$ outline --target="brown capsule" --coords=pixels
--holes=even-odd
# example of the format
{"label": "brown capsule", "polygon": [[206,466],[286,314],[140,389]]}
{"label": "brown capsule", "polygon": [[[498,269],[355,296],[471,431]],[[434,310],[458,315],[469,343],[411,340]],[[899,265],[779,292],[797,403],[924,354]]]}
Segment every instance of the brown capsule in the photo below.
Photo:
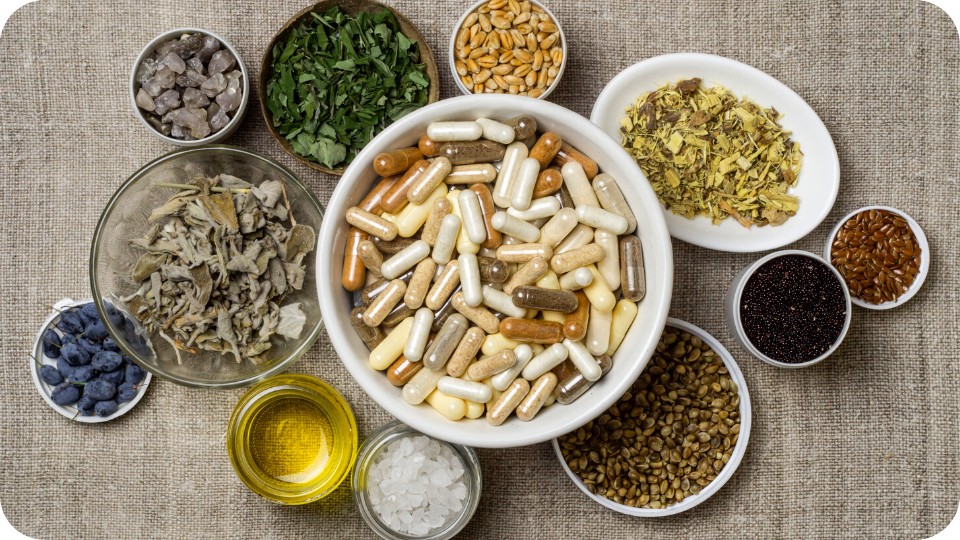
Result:
{"label": "brown capsule", "polygon": [[456,312],[453,307],[449,298],[439,309],[435,310],[434,322],[431,328],[431,332],[437,333],[449,317]]}
{"label": "brown capsule", "polygon": [[444,196],[435,201],[425,224],[421,232],[421,239],[428,243],[432,247],[435,243],[443,218],[450,214],[452,210],[452,204],[450,200]]}
{"label": "brown capsule", "polygon": [[563,142],[560,136],[554,132],[548,131],[541,135],[529,153],[529,158],[538,159],[541,169],[545,169],[555,157]]}
{"label": "brown capsule", "polygon": [[561,173],[558,169],[552,168],[546,168],[540,172],[534,187],[532,198],[535,199],[547,196],[557,192],[561,188],[563,181]]}
{"label": "brown capsule", "polygon": [[418,182],[419,178],[430,164],[425,160],[420,160],[415,162],[389,190],[385,192],[380,202],[380,206],[384,211],[395,214],[401,210],[409,203],[408,194],[410,188]]}
{"label": "brown capsule", "polygon": [[380,204],[382,197],[396,182],[399,179],[399,175],[386,178],[382,178],[366,195],[357,206],[363,210],[379,216],[382,211]]}
{"label": "brown capsule", "polygon": [[413,316],[416,310],[414,310],[406,306],[403,302],[399,302],[396,306],[386,317],[381,324],[387,328],[395,326],[408,317]]}
{"label": "brown capsule", "polygon": [[419,262],[413,270],[413,274],[409,282],[404,298],[404,302],[410,309],[416,309],[422,306],[437,269],[437,265],[431,258],[427,257]]}
{"label": "brown capsule", "polygon": [[564,322],[563,329],[565,337],[573,341],[580,341],[585,337],[588,327],[590,306],[589,301],[586,296],[581,290],[574,293],[578,301],[578,305],[576,310],[567,314]]}
{"label": "brown capsule", "polygon": [[494,258],[482,256],[477,256],[480,277],[483,282],[500,283],[504,283],[510,276],[510,271],[509,264]]}
{"label": "brown capsule", "polygon": [[523,114],[525,115],[519,115],[503,122],[505,124],[515,129],[515,140],[523,140],[529,137],[534,136],[537,129],[537,122],[532,116]]}
{"label": "brown capsule", "polygon": [[623,298],[636,303],[645,297],[645,274],[641,241],[636,235],[620,237],[619,245],[621,285]]}
{"label": "brown capsule", "polygon": [[372,327],[365,324],[363,320],[363,314],[366,308],[362,306],[358,306],[351,311],[350,316],[350,321],[351,325],[370,350],[373,350],[386,337],[383,329],[378,326]]}
{"label": "brown capsule", "polygon": [[[380,277],[368,283],[360,292],[360,300],[363,305],[368,306],[379,294],[385,290],[390,281]],[[397,278],[405,283],[409,284],[415,269],[411,269],[406,272]]]}
{"label": "brown capsule", "polygon": [[422,362],[418,361],[414,362],[407,360],[405,356],[401,355],[386,371],[387,379],[392,385],[400,387],[406,384],[423,366]]}
{"label": "brown capsule", "polygon": [[504,337],[518,341],[534,343],[549,344],[560,343],[563,339],[562,325],[558,322],[536,319],[529,319],[508,317],[499,323],[499,331]]}
{"label": "brown capsule", "polygon": [[417,240],[414,238],[404,238],[400,237],[393,239],[395,240],[388,241],[375,237],[371,237],[370,239],[383,254],[393,255],[406,248]]}
{"label": "brown capsule", "polygon": [[448,375],[454,377],[459,377],[463,375],[480,350],[486,335],[484,331],[479,327],[473,326],[468,329],[457,346],[446,365]]}
{"label": "brown capsule", "polygon": [[408,148],[398,149],[378,154],[374,159],[373,167],[375,172],[382,176],[391,176],[400,174],[407,170],[417,161],[423,159],[421,151],[416,147],[410,147]]}
{"label": "brown capsule", "polygon": [[444,143],[440,146],[438,155],[445,157],[454,165],[466,165],[478,163],[490,163],[502,160],[506,149],[505,145],[485,139],[474,141],[461,141]]}
{"label": "brown capsule", "polygon": [[462,292],[457,292],[451,297],[453,308],[490,335],[498,332],[500,325],[499,319],[491,312],[483,306],[472,307],[467,304]]}
{"label": "brown capsule", "polygon": [[572,161],[578,162],[583,168],[588,179],[592,180],[599,172],[599,167],[595,161],[573,147],[566,143],[562,143],[561,147],[554,158],[553,163],[561,167],[566,163]]}
{"label": "brown capsule", "polygon": [[473,191],[477,194],[484,223],[484,227],[486,232],[486,238],[481,245],[485,248],[495,250],[502,244],[502,236],[501,232],[495,229],[492,224],[492,217],[497,212],[490,189],[486,184],[472,184],[469,189]]}
{"label": "brown capsule", "polygon": [[513,304],[519,307],[541,311],[554,311],[566,313],[574,312],[578,306],[578,298],[573,292],[526,285],[515,288],[512,293]]}
{"label": "brown capsule", "polygon": [[[556,402],[563,404],[568,404],[574,401],[585,393],[595,382],[588,381],[576,368],[573,373],[565,378],[560,380],[555,390]],[[612,358],[608,355],[602,355],[596,359],[601,368],[601,373],[606,374],[612,366]]]}
{"label": "brown capsule", "polygon": [[424,157],[434,157],[439,155],[439,145],[425,134],[418,140],[418,149]]}
{"label": "brown capsule", "polygon": [[358,244],[357,252],[364,266],[371,275],[376,277],[380,276],[380,268],[383,262],[383,256],[373,243],[369,240],[363,240]]}
{"label": "brown capsule", "polygon": [[348,231],[345,243],[342,273],[342,285],[346,290],[351,292],[359,290],[364,284],[366,273],[366,269],[359,256],[358,249],[360,243],[368,238],[368,234],[352,226]]}

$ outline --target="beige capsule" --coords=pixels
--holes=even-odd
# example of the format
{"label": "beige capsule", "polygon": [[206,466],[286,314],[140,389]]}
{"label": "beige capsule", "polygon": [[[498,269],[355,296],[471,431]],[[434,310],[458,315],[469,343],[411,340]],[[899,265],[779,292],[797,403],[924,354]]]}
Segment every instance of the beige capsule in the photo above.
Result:
{"label": "beige capsule", "polygon": [[462,292],[458,292],[453,295],[451,300],[453,308],[486,332],[491,334],[499,332],[499,321],[494,314],[482,306],[472,307],[468,305]]}
{"label": "beige capsule", "polygon": [[452,204],[447,198],[443,197],[435,201],[425,224],[421,232],[421,239],[431,246],[435,244],[437,237],[443,218],[451,213],[452,209]]}
{"label": "beige capsule", "polygon": [[400,301],[406,290],[406,283],[400,279],[394,279],[389,284],[386,289],[377,296],[366,309],[363,315],[364,323],[370,326],[378,326],[387,316]]}
{"label": "beige capsule", "polygon": [[591,243],[581,247],[555,255],[551,260],[550,266],[553,271],[559,275],[594,263],[600,261],[604,258],[605,254],[603,247],[596,243]]}
{"label": "beige capsule", "polygon": [[497,250],[497,259],[510,263],[525,263],[536,258],[541,258],[549,260],[553,255],[553,250],[547,245],[540,243],[523,243],[524,244],[501,245]]}
{"label": "beige capsule", "polygon": [[362,231],[386,241],[392,240],[397,237],[398,231],[397,226],[379,216],[363,210],[358,207],[350,207],[346,213],[346,221],[351,225]]}
{"label": "beige capsule", "polygon": [[589,244],[594,240],[594,230],[590,227],[579,222],[574,228],[554,249],[555,255],[565,253],[580,248]]}
{"label": "beige capsule", "polygon": [[482,358],[468,367],[467,372],[468,377],[475,381],[479,381],[511,368],[516,363],[517,359],[516,355],[512,349],[505,349],[493,354]]}
{"label": "beige capsule", "polygon": [[556,387],[558,382],[557,376],[553,372],[548,372],[536,380],[531,386],[530,390],[517,406],[516,411],[517,418],[523,421],[528,421],[532,420],[543,406]]}
{"label": "beige capsule", "polygon": [[534,283],[549,271],[549,264],[546,259],[540,257],[536,257],[520,266],[514,274],[508,279],[503,288],[503,293],[510,294],[518,287]]}
{"label": "beige capsule", "polygon": [[524,378],[517,378],[487,409],[487,413],[486,417],[489,424],[496,426],[503,424],[510,415],[517,407],[530,390],[530,385]]}
{"label": "beige capsule", "polygon": [[461,339],[446,365],[447,374],[453,377],[459,377],[463,375],[480,350],[486,335],[482,329],[473,325],[466,332]]}
{"label": "beige capsule", "polygon": [[374,277],[379,277],[381,274],[380,270],[383,262],[383,256],[377,247],[370,240],[362,240],[357,247],[357,252],[363,264],[367,269],[370,274]]}
{"label": "beige capsule", "polygon": [[460,275],[458,262],[455,260],[451,260],[444,267],[428,292],[425,301],[426,307],[436,311],[443,306],[460,284]]}
{"label": "beige capsule", "polygon": [[425,298],[437,269],[437,264],[430,258],[425,258],[418,263],[411,278],[404,296],[404,302],[406,306],[412,309],[416,309],[423,305]]}

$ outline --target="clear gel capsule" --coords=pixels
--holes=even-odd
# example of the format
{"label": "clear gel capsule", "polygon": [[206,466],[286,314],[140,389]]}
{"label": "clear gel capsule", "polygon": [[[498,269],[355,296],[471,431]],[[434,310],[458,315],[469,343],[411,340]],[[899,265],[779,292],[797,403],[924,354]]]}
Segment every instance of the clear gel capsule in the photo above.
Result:
{"label": "clear gel capsule", "polygon": [[468,329],[460,341],[446,365],[448,375],[455,377],[460,377],[465,373],[468,367],[475,357],[482,345],[485,335],[484,331],[478,327],[475,326]]}
{"label": "clear gel capsule", "polygon": [[529,115],[523,114],[504,121],[503,123],[513,128],[516,134],[516,140],[523,140],[528,138],[534,136],[537,129],[537,124],[536,119]]}
{"label": "clear gel capsule", "polygon": [[387,279],[394,279],[414,266],[430,254],[431,248],[424,240],[418,240],[396,254],[382,263],[381,270],[382,275]]}
{"label": "clear gel capsule", "polygon": [[426,134],[432,140],[436,142],[461,141],[472,141],[480,138],[483,133],[483,129],[481,125],[474,121],[450,121],[448,122],[434,122],[428,125]]}
{"label": "clear gel capsule", "polygon": [[458,200],[459,208],[462,218],[462,226],[466,233],[469,240],[476,244],[480,244],[486,240],[486,231],[479,199],[476,192],[469,189],[459,191]]}
{"label": "clear gel capsule", "polygon": [[598,207],[577,205],[577,210],[579,221],[596,229],[602,229],[618,235],[624,233],[628,226],[627,220],[621,216]]}
{"label": "clear gel capsule", "polygon": [[630,328],[638,313],[638,308],[635,302],[625,299],[621,299],[617,303],[613,311],[609,345],[606,354],[612,356],[616,353]]}
{"label": "clear gel capsule", "polygon": [[449,214],[442,219],[432,253],[432,258],[435,263],[440,264],[445,264],[450,261],[456,244],[456,239],[461,227],[461,221],[459,217],[453,214]]}
{"label": "clear gel capsule", "polygon": [[522,142],[514,142],[508,146],[504,155],[493,192],[494,203],[500,207],[505,208],[510,207],[516,179],[522,161],[527,157],[528,149]]}
{"label": "clear gel capsule", "polygon": [[442,326],[451,315],[456,313],[448,299],[439,309],[435,310],[435,315],[434,324],[431,330],[434,333],[439,332]]}
{"label": "clear gel capsule", "polygon": [[376,237],[370,237],[371,240],[383,254],[394,255],[417,240],[415,240],[408,238],[399,238],[389,241],[385,241]]}
{"label": "clear gel capsule", "polygon": [[492,389],[484,383],[465,380],[448,376],[444,376],[438,382],[437,389],[447,395],[458,397],[465,400],[480,403],[487,403],[492,397]]}
{"label": "clear gel capsule", "polygon": [[535,159],[529,157],[521,161],[514,184],[513,192],[511,196],[511,206],[519,210],[527,210],[530,206],[534,189],[540,170],[540,163]]}
{"label": "clear gel capsule", "polygon": [[403,320],[414,315],[415,311],[407,307],[403,302],[399,302],[394,308],[386,317],[381,324],[384,328],[389,328],[394,326]]}
{"label": "clear gel capsule", "polygon": [[351,207],[346,212],[346,221],[351,225],[362,231],[387,241],[392,240],[397,237],[398,229],[396,225],[378,216],[365,211],[357,207]]}
{"label": "clear gel capsule", "polygon": [[602,208],[606,210],[624,217],[628,222],[628,226],[625,232],[630,235],[636,230],[637,222],[636,218],[625,199],[617,183],[613,177],[606,173],[600,173],[593,180],[592,185],[598,200]]}
{"label": "clear gel capsule", "polygon": [[559,200],[554,197],[542,197],[532,201],[527,209],[522,211],[516,209],[516,206],[508,209],[507,213],[512,216],[527,222],[533,221],[544,218],[553,218],[561,209]]}
{"label": "clear gel capsule", "polygon": [[642,244],[638,237],[632,235],[620,238],[620,270],[622,294],[625,299],[635,302],[642,300],[645,295],[645,274],[643,260]]}
{"label": "clear gel capsule", "polygon": [[467,331],[469,324],[465,317],[459,314],[454,313],[448,317],[435,338],[425,353],[423,359],[424,365],[433,370],[441,370],[453,354]]}
{"label": "clear gel capsule", "polygon": [[496,426],[503,424],[510,415],[516,408],[524,397],[529,392],[530,386],[526,379],[521,378],[515,380],[488,408],[486,417],[489,424]]}
{"label": "clear gel capsule", "polygon": [[517,407],[515,412],[518,419],[525,422],[532,420],[544,405],[557,386],[558,380],[555,374],[549,372],[544,374],[534,382],[532,384],[530,390]]}
{"label": "clear gel capsule", "polygon": [[359,244],[368,238],[368,235],[355,227],[351,227],[348,232],[345,242],[341,281],[342,286],[348,291],[353,292],[360,290],[364,285],[366,274],[366,269],[361,260],[358,253]]}
{"label": "clear gel capsule", "polygon": [[370,350],[374,349],[384,339],[385,335],[382,328],[378,326],[372,327],[365,324],[363,320],[363,315],[365,308],[361,306],[353,309],[350,314],[350,323],[360,337]]}
{"label": "clear gel capsule", "polygon": [[599,208],[599,203],[586,175],[582,166],[577,161],[572,161],[565,164],[561,169],[561,173],[563,177],[564,183],[576,207],[587,206],[594,206]]}
{"label": "clear gel capsule", "polygon": [[[554,392],[557,402],[563,404],[568,404],[574,401],[581,396],[593,385],[593,381],[588,381],[583,375],[578,372],[574,372],[565,377],[561,378]],[[600,368],[602,374],[608,373],[612,366],[612,360],[608,355],[603,355],[596,360]]]}
{"label": "clear gel capsule", "polygon": [[485,282],[498,283],[504,283],[510,276],[510,269],[508,263],[491,257],[478,256],[478,261],[481,280]]}
{"label": "clear gel capsule", "polygon": [[521,373],[523,378],[529,380],[535,380],[555,367],[559,365],[568,358],[569,353],[567,349],[564,345],[559,343],[551,345],[531,359]]}
{"label": "clear gel capsule", "polygon": [[515,130],[511,126],[486,118],[478,118],[475,122],[481,125],[483,138],[503,144],[510,144],[515,140],[516,136]]}
{"label": "clear gel capsule", "polygon": [[506,389],[519,375],[532,358],[534,354],[532,347],[527,344],[520,344],[514,350],[516,360],[514,365],[506,370],[494,375],[491,379],[491,385],[495,390],[502,391]]}
{"label": "clear gel capsule", "polygon": [[460,278],[463,296],[468,306],[475,307],[480,306],[483,300],[482,287],[476,255],[467,253],[459,256],[458,261],[460,272]]}
{"label": "clear gel capsule", "polygon": [[562,167],[569,163],[574,162],[580,165],[588,179],[594,178],[599,172],[599,168],[596,162],[578,150],[564,142],[555,157],[553,163]]}
{"label": "clear gel capsule", "polygon": [[555,311],[570,313],[577,309],[578,303],[576,295],[569,291],[531,286],[521,286],[512,291],[512,301],[514,305],[525,309]]}
{"label": "clear gel capsule", "polygon": [[384,340],[371,351],[369,361],[372,368],[376,370],[386,370],[402,353],[413,324],[413,317],[409,317],[402,321],[388,333]]}
{"label": "clear gel capsule", "polygon": [[358,244],[357,253],[370,275],[376,277],[381,274],[380,269],[383,262],[383,256],[373,243],[368,240],[363,240]]}
{"label": "clear gel capsule", "polygon": [[502,144],[487,140],[479,140],[475,141],[453,142],[443,143],[439,148],[438,155],[445,157],[450,160],[453,165],[468,165],[480,163],[487,164],[503,160],[505,154],[506,146]]}
{"label": "clear gel capsule", "polygon": [[601,247],[604,253],[603,257],[598,261],[596,265],[599,272],[603,276],[611,290],[619,289],[621,280],[620,269],[619,239],[617,235],[604,229],[596,229],[594,236],[594,242]]}
{"label": "clear gel capsule", "polygon": [[418,361],[422,358],[429,337],[430,331],[434,318],[433,310],[423,307],[415,311],[414,320],[408,340],[404,348],[404,356],[411,361]]}
{"label": "clear gel capsule", "polygon": [[386,371],[387,378],[390,383],[395,386],[401,387],[411,380],[412,378],[424,365],[420,362],[411,362],[401,355]]}
{"label": "clear gel capsule", "polygon": [[492,216],[491,223],[493,228],[504,234],[516,237],[524,242],[531,243],[537,242],[540,235],[540,230],[532,224],[510,215],[503,211],[498,211]]}
{"label": "clear gel capsule", "polygon": [[436,371],[428,369],[420,369],[402,389],[402,397],[409,405],[417,405],[423,402],[429,394],[436,389],[437,382],[446,374],[441,371]]}

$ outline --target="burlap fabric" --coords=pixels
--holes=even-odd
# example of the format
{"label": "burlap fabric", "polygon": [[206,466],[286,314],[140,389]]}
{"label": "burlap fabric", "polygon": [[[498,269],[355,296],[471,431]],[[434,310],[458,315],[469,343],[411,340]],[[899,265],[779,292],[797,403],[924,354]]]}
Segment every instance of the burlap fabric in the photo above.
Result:
{"label": "burlap fabric", "polygon": [[[480,453],[485,480],[481,505],[464,538],[809,537],[813,536],[924,537],[942,529],[955,514],[960,496],[960,462],[957,263],[960,94],[957,31],[943,11],[925,2],[632,2],[617,0],[602,2],[551,1],[570,41],[570,64],[552,100],[587,116],[600,89],[621,69],[644,58],[676,51],[713,52],[755,65],[796,90],[820,115],[835,139],[842,167],[842,188],[827,222],[792,247],[820,252],[829,229],[846,211],[875,202],[907,210],[926,229],[934,259],[926,285],[910,303],[889,313],[856,309],[848,338],[834,357],[812,369],[788,371],[766,366],[734,345],[721,315],[722,295],[734,273],[757,256],[719,253],[675,242],[675,294],[670,314],[702,326],[730,347],[744,371],[754,403],[754,425],[747,455],[735,477],[711,500],[686,514],[648,521],[615,514],[590,501],[565,478],[549,444]],[[27,356],[36,328],[56,299],[90,297],[86,256],[99,211],[117,186],[142,164],[172,149],[151,136],[132,116],[126,86],[131,63],[144,43],[161,31],[181,25],[213,28],[234,42],[256,77],[261,53],[274,32],[306,2],[144,2],[40,0],[15,13],[0,36],[0,217],[0,290],[7,303],[0,316],[0,504],[17,529],[39,538],[158,537],[265,537],[370,538],[345,485],[320,505],[281,508],[256,497],[234,475],[224,448],[225,424],[242,391],[192,391],[157,379],[136,410],[116,421],[91,427],[66,420],[47,408],[29,380]],[[293,369],[322,377],[341,390],[355,408],[363,436],[390,419],[349,377],[325,336]],[[403,0],[394,4],[422,30],[441,63],[442,97],[457,95],[445,58],[449,35],[466,2]],[[336,180],[311,171],[283,153],[267,133],[253,99],[244,126],[229,142],[272,155],[301,175],[325,203]]]}

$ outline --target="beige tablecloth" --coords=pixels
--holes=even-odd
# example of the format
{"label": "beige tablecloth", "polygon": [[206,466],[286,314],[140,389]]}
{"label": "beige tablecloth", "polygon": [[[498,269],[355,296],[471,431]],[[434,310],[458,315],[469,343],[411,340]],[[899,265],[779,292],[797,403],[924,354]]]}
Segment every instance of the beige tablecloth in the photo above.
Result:
{"label": "beige tablecloth", "polygon": [[[746,457],[733,479],[711,500],[682,515],[656,520],[625,517],[593,504],[566,479],[548,444],[480,453],[484,476],[482,505],[463,536],[474,538],[559,538],[862,536],[924,537],[942,529],[955,514],[960,496],[960,406],[958,342],[958,218],[960,57],[956,30],[942,10],[924,2],[787,1],[584,2],[550,1],[570,40],[570,64],[553,100],[588,117],[595,97],[619,70],[644,58],[680,50],[722,54],[758,67],[795,89],[820,115],[833,135],[842,164],[842,188],[827,222],[792,247],[819,252],[831,225],[848,211],[871,202],[892,205],[908,212],[924,227],[934,255],[929,278],[917,297],[890,313],[856,309],[848,338],[833,358],[811,369],[788,371],[766,366],[733,344],[721,314],[721,297],[732,275],[756,256],[718,253],[675,241],[675,294],[670,314],[702,326],[730,347],[744,371],[753,400],[754,424]],[[306,2],[173,1],[148,2],[40,0],[15,12],[0,37],[0,291],[8,303],[0,313],[0,503],[11,524],[33,537],[255,537],[370,538],[345,485],[322,503],[297,509],[275,506],[250,493],[233,474],[224,447],[225,423],[241,391],[195,391],[156,379],[135,411],[111,423],[88,426],[64,419],[44,405],[29,378],[27,354],[37,326],[57,299],[90,297],[86,262],[92,233],[103,204],[122,181],[146,161],[173,149],[152,137],[132,116],[126,86],[130,65],[142,46],[158,32],[181,25],[215,29],[234,43],[256,75],[262,51],[275,31]],[[342,391],[355,408],[364,436],[389,419],[347,374],[325,335],[294,369],[323,377]],[[442,98],[457,94],[444,59],[449,33],[467,2],[402,0],[393,3],[422,30],[441,62]],[[325,203],[336,179],[315,173],[284,154],[268,135],[253,99],[244,126],[230,141],[273,156],[300,174]]]}

